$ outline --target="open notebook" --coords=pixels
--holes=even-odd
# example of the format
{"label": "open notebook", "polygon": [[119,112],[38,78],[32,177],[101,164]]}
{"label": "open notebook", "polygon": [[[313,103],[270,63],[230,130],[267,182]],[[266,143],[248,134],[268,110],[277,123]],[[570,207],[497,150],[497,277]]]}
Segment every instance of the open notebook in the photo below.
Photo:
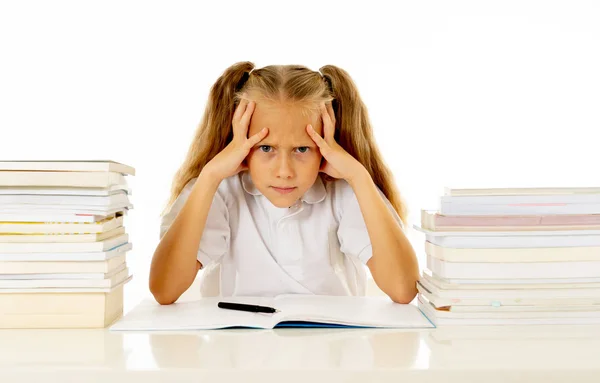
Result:
{"label": "open notebook", "polygon": [[[390,328],[431,328],[435,327],[414,304],[396,304],[386,297],[325,296],[321,295],[281,295],[276,297],[217,297],[203,298],[197,301],[177,303],[170,305],[162,305],[150,300],[145,300],[128,313],[110,328],[111,331],[165,331],[219,329],[237,327],[268,329],[276,327],[367,327]],[[217,304],[221,301],[259,305],[277,308],[279,312],[272,314],[245,312],[219,308]]]}

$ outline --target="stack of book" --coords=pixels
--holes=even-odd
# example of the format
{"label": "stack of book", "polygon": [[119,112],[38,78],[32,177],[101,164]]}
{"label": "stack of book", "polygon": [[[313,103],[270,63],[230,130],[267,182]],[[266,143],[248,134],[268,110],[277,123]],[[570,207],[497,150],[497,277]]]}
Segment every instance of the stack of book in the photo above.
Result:
{"label": "stack of book", "polygon": [[426,234],[425,250],[427,265],[418,284],[418,306],[437,325],[562,324],[583,324],[600,323],[600,188],[520,188],[498,189],[446,189],[438,211],[421,210],[421,225],[414,228]]}
{"label": "stack of book", "polygon": [[123,315],[123,287],[132,277],[126,264],[126,254],[132,247],[123,224],[124,217],[133,207],[129,199],[130,192],[125,176],[134,174],[134,168],[111,161],[0,161],[0,328],[104,328]]}

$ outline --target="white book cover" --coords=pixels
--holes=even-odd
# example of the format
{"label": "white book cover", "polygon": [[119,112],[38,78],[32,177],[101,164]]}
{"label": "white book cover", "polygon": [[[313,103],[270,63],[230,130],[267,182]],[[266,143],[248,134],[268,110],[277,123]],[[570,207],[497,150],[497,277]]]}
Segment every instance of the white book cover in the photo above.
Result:
{"label": "white book cover", "polygon": [[52,186],[81,187],[109,187],[115,185],[127,185],[126,177],[123,174],[115,172],[51,172],[43,171],[39,172],[33,171],[0,171],[0,186]]}
{"label": "white book cover", "polygon": [[511,290],[526,289],[577,289],[582,288],[586,289],[593,288],[600,288],[600,277],[591,283],[588,278],[573,279],[554,278],[552,279],[530,279],[526,280],[520,279],[496,280],[479,280],[480,283],[463,283],[464,279],[450,279],[442,278],[432,273],[429,269],[424,269],[420,280],[441,290],[462,290],[466,291],[477,290],[481,291],[488,290],[500,290],[507,289]]}
{"label": "white book cover", "polygon": [[128,268],[126,268],[106,279],[35,279],[13,280],[8,280],[0,279],[0,289],[34,289],[53,288],[111,288],[124,281],[130,277]]}
{"label": "white book cover", "polygon": [[569,236],[579,236],[600,235],[600,230],[594,229],[568,230],[538,230],[516,231],[504,231],[500,230],[494,231],[444,231],[440,231],[425,229],[415,224],[412,228],[429,236],[448,237],[528,237],[535,236],[546,237]]}
{"label": "white book cover", "polygon": [[38,209],[35,211],[4,213],[0,212],[0,222],[12,224],[13,223],[40,223],[44,224],[67,223],[96,223],[111,217],[119,215],[125,215],[128,210],[116,210],[110,213],[106,213],[98,214],[94,212],[88,213],[71,212],[67,213],[52,211],[47,211],[40,213]]}
{"label": "white book cover", "polygon": [[417,282],[423,286],[430,293],[440,298],[455,299],[486,299],[493,301],[504,299],[541,298],[548,299],[579,298],[600,299],[600,288],[564,288],[544,289],[532,288],[532,287],[520,289],[500,289],[492,290],[488,289],[484,290],[445,289],[441,289],[430,283],[425,278]]}
{"label": "white book cover", "polygon": [[54,261],[58,262],[63,261],[72,261],[85,262],[104,261],[124,254],[133,248],[133,244],[130,242],[121,242],[111,248],[103,251],[82,252],[64,253],[66,252],[50,253],[46,253],[42,252],[38,253],[0,253],[0,262],[39,262]]}
{"label": "white book cover", "polygon": [[127,268],[126,264],[122,263],[111,270],[104,272],[93,272],[61,273],[43,273],[33,274],[29,273],[23,274],[0,274],[0,281],[23,280],[58,280],[62,279],[77,280],[85,280],[89,279],[98,280],[108,279],[121,272]]}
{"label": "white book cover", "polygon": [[0,253],[76,253],[83,252],[106,251],[120,244],[127,243],[129,238],[128,234],[123,234],[102,241],[82,243],[0,243]]}
{"label": "white book cover", "polygon": [[475,319],[465,318],[443,318],[436,316],[435,310],[431,309],[419,302],[419,307],[430,320],[437,326],[518,326],[525,325],[529,326],[550,325],[595,325],[600,324],[600,318],[492,318],[479,318]]}
{"label": "white book cover", "polygon": [[568,285],[570,284],[593,283],[600,283],[600,277],[584,278],[521,278],[501,279],[485,278],[487,279],[477,278],[460,279],[454,278],[444,278],[425,268],[423,272],[433,276],[445,282],[452,284],[467,285],[471,285],[475,288],[482,288],[483,285],[496,284],[501,285],[505,284],[520,285],[560,284]]}
{"label": "white book cover", "polygon": [[56,274],[95,273],[107,273],[126,263],[126,253],[105,260],[99,261],[50,261],[46,260],[42,261],[4,261],[0,262],[0,275],[5,274],[19,274],[23,275],[46,274]]}
{"label": "white book cover", "polygon": [[3,294],[52,294],[75,293],[108,293],[112,292],[117,288],[121,287],[133,279],[133,275],[130,275],[120,282],[115,283],[109,286],[93,287],[80,287],[74,286],[68,287],[64,286],[60,287],[38,287],[16,288],[0,288],[0,296]]}
{"label": "white book cover", "polygon": [[425,240],[437,246],[451,248],[461,248],[474,249],[472,248],[486,249],[533,248],[556,247],[577,247],[600,246],[600,235],[521,235],[506,235],[502,236],[494,235],[490,235],[466,236],[456,233],[452,236],[443,236],[426,233]]}
{"label": "white book cover", "polygon": [[0,262],[11,262],[9,261],[23,262],[27,261],[32,262],[57,261],[70,261],[87,262],[108,260],[126,253],[128,251],[132,250],[133,245],[120,237],[116,244],[107,250],[86,252],[80,252],[76,251],[71,253],[63,252],[12,253],[4,252],[0,253]]}
{"label": "white book cover", "polygon": [[441,204],[440,209],[440,214],[444,215],[467,216],[505,215],[585,215],[600,214],[600,203],[584,203],[580,204],[536,204],[502,205],[479,205],[457,204]]}
{"label": "white book cover", "polygon": [[13,171],[73,171],[96,172],[116,172],[131,175],[135,175],[135,168],[115,161],[107,160],[12,160],[10,161],[0,161],[0,170],[4,171],[8,170]]}
{"label": "white book cover", "polygon": [[0,205],[0,214],[45,214],[49,213],[68,214],[86,214],[107,215],[119,211],[133,209],[133,205],[126,202],[119,202],[104,206],[82,205],[54,205],[50,204],[40,205],[23,204],[15,205]]}
{"label": "white book cover", "polygon": [[105,188],[92,188],[70,187],[54,187],[34,186],[14,187],[0,186],[0,195],[62,195],[85,196],[107,196],[120,193],[125,193],[131,196],[132,192],[131,189],[126,186],[128,185],[112,185]]}
{"label": "white book cover", "polygon": [[109,217],[97,222],[65,223],[52,223],[30,222],[0,222],[0,233],[13,234],[80,234],[103,233],[118,227],[123,226],[124,220],[122,215]]}
{"label": "white book cover", "polygon": [[496,195],[500,196],[505,195],[532,195],[555,194],[575,194],[600,193],[600,187],[530,187],[488,188],[460,188],[444,187],[444,195],[449,196],[472,196],[485,195],[487,196]]}
{"label": "white book cover", "polygon": [[573,305],[600,305],[600,298],[594,297],[552,297],[548,298],[544,297],[536,297],[528,296],[526,291],[522,291],[517,297],[499,297],[493,296],[485,297],[463,298],[447,298],[438,296],[432,293],[424,287],[422,283],[417,283],[417,287],[419,294],[423,296],[429,301],[439,308],[445,307],[464,306],[491,306],[495,307],[510,306],[514,306],[518,307],[525,306],[542,306],[551,307]]}
{"label": "white book cover", "polygon": [[[320,327],[335,326],[398,328],[430,328],[434,327],[415,305],[394,303],[386,297],[304,295],[281,295],[276,297],[211,297],[189,302],[176,303],[169,305],[163,305],[150,301],[143,301],[109,329],[113,331],[165,331],[215,329],[235,327],[244,327],[264,329],[286,326],[303,326]],[[278,312],[272,314],[256,313],[219,308],[217,304],[221,301],[274,307]]]}
{"label": "white book cover", "polygon": [[129,196],[123,191],[119,191],[107,196],[90,196],[68,195],[0,195],[0,206],[5,207],[10,207],[14,206],[18,207],[30,205],[30,208],[47,205],[58,205],[68,207],[72,205],[76,205],[93,206],[105,208],[109,208],[112,206],[126,206],[130,204]]}
{"label": "white book cover", "polygon": [[600,261],[548,262],[524,263],[492,263],[447,262],[427,255],[427,268],[437,275],[444,278],[467,279],[472,279],[476,278],[483,279],[508,279],[513,278],[517,279],[538,278],[592,278],[600,275]]}
{"label": "white book cover", "polygon": [[492,263],[505,263],[516,262],[520,263],[539,262],[556,262],[579,261],[600,261],[600,246],[582,247],[556,247],[534,248],[518,248],[498,249],[494,248],[484,249],[475,249],[453,248],[437,246],[430,242],[425,241],[425,253],[430,256],[448,262],[469,262]]}
{"label": "white book cover", "polygon": [[418,306],[437,326],[453,324],[462,325],[508,325],[531,324],[600,324],[600,312],[592,311],[568,312],[570,311],[547,311],[503,312],[478,312],[474,313],[462,312],[457,313],[444,310],[438,310],[429,302],[422,299],[418,299]]}
{"label": "white book cover", "polygon": [[[68,209],[61,207],[54,209],[2,209],[0,206],[0,220],[7,222],[91,222],[98,221],[112,215],[119,213],[126,214],[127,211],[133,209],[133,204],[128,206],[111,209]],[[93,221],[87,216],[96,216]],[[65,221],[65,219],[72,219],[72,221]]]}
{"label": "white book cover", "polygon": [[522,195],[500,196],[440,196],[440,205],[516,205],[514,206],[533,204],[600,204],[600,193],[591,193],[589,194],[575,194],[541,195]]}
{"label": "white book cover", "polygon": [[569,312],[567,313],[586,312],[591,312],[600,313],[600,304],[593,304],[589,305],[577,305],[555,306],[500,306],[496,307],[492,306],[451,306],[448,311],[452,313],[529,313],[533,312],[544,313]]}
{"label": "white book cover", "polygon": [[588,305],[546,306],[451,306],[439,307],[429,301],[425,295],[419,294],[416,300],[431,306],[439,317],[454,318],[524,318],[571,317],[600,317],[600,305],[596,304]]}
{"label": "white book cover", "polygon": [[0,233],[0,243],[88,243],[101,241],[125,234],[125,227],[121,226],[102,233],[80,234],[71,234],[67,233],[53,234],[16,234]]}

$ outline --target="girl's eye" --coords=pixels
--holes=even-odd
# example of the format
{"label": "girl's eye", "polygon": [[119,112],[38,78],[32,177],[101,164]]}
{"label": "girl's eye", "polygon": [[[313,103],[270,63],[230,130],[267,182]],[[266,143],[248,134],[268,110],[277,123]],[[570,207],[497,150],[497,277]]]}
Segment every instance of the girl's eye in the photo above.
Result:
{"label": "girl's eye", "polygon": [[267,145],[261,145],[260,147],[259,145],[259,150],[260,150],[266,153],[270,151],[268,150],[272,148],[271,147]]}
{"label": "girl's eye", "polygon": [[309,151],[309,147],[299,147],[298,149],[300,153],[305,153]]}

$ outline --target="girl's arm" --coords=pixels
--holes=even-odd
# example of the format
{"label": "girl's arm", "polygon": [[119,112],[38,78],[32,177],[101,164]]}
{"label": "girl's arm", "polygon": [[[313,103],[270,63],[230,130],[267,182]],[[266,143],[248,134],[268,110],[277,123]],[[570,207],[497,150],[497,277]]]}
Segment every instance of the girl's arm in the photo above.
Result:
{"label": "girl's arm", "polygon": [[197,181],[193,187],[187,200],[168,230],[164,235],[158,245],[153,256],[150,270],[149,289],[159,304],[170,304],[174,302],[191,286],[199,270],[202,266],[197,259],[197,254],[209,211],[214,197],[220,183],[220,179],[203,170],[198,177]]}
{"label": "girl's arm", "polygon": [[[170,304],[174,302],[190,287],[202,265],[197,259],[200,255],[199,250],[203,234],[215,195],[221,182],[225,179],[248,168],[244,161],[253,147],[268,135],[268,128],[264,128],[259,132],[248,138],[249,125],[255,106],[255,102],[244,99],[237,106],[232,119],[233,139],[213,158],[203,168],[184,205],[158,245],[153,257],[150,273],[150,289],[156,300],[162,304]],[[213,258],[204,253],[205,259]]]}
{"label": "girl's arm", "polygon": [[334,178],[343,178],[350,184],[358,201],[362,215],[366,225],[372,249],[371,258],[366,262],[377,285],[394,301],[400,303],[408,303],[413,300],[417,292],[416,285],[419,275],[418,265],[414,250],[380,194],[370,175],[363,165],[342,148],[335,140],[335,115],[332,104],[329,102],[320,106],[323,125],[323,137],[315,131],[311,124],[307,125],[307,132],[319,148],[321,154],[326,160],[320,170]]}
{"label": "girl's arm", "polygon": [[396,220],[384,201],[367,171],[358,172],[355,177],[348,178],[348,182],[354,191],[358,201],[362,215],[364,219],[372,246],[372,255],[367,264],[378,287],[394,301],[398,303],[410,303],[417,294],[416,283],[419,278],[418,264],[415,251],[403,232],[402,228]]}

